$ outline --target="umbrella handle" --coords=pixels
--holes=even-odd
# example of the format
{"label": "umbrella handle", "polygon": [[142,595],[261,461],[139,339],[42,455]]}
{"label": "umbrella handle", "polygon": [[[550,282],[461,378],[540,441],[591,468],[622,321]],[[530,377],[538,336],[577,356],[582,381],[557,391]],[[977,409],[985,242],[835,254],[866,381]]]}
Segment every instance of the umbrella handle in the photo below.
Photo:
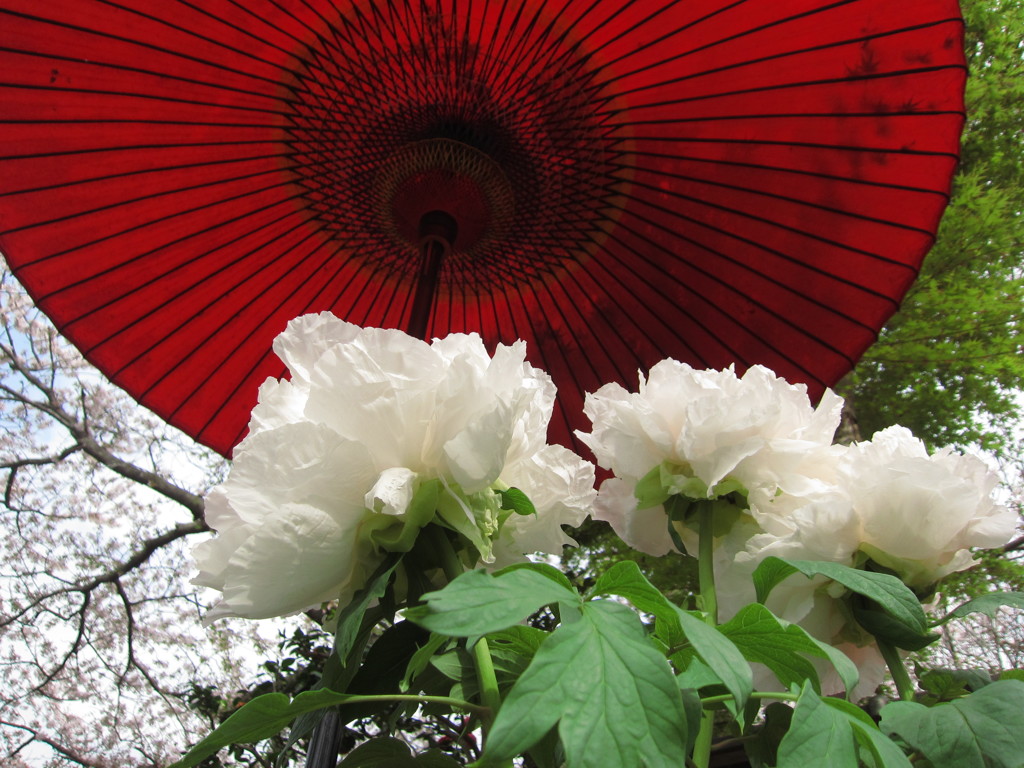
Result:
{"label": "umbrella handle", "polygon": [[325,715],[315,727],[309,744],[304,768],[335,768],[343,733],[341,720],[336,710],[330,708]]}
{"label": "umbrella handle", "polygon": [[447,212],[436,210],[425,213],[421,218],[419,227],[421,262],[417,285],[407,330],[409,334],[421,339],[425,339],[428,325],[436,294],[439,276],[444,259],[450,254],[458,231],[457,221]]}

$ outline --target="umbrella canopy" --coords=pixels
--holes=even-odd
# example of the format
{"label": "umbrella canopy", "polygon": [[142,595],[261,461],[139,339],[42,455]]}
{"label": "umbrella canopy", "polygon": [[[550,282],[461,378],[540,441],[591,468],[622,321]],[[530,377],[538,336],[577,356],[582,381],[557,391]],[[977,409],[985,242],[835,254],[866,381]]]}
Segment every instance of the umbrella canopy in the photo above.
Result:
{"label": "umbrella canopy", "polygon": [[962,23],[954,0],[502,0],[165,0],[0,0],[0,248],[39,306],[86,357],[141,403],[224,455],[243,435],[261,381],[285,373],[270,344],[292,316],[327,310],[360,325],[407,328],[420,267],[419,222],[435,210],[451,215],[458,227],[440,271],[427,333],[478,332],[491,344],[526,338],[531,361],[552,373],[561,394],[552,437],[566,443],[581,417],[582,395],[608,381],[635,382],[636,373],[668,355],[700,367],[763,364],[818,394],[852,367],[912,283],[947,200],[963,117]]}

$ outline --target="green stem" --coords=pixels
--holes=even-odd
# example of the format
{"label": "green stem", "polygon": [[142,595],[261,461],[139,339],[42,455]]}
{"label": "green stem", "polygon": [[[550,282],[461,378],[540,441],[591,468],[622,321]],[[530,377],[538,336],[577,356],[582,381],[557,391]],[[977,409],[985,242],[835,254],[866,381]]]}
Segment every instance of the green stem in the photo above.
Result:
{"label": "green stem", "polygon": [[698,570],[699,586],[702,608],[706,615],[706,623],[717,627],[718,611],[717,596],[715,588],[714,563],[713,553],[714,549],[713,525],[714,519],[714,503],[707,501],[702,501],[697,503],[699,519]]}
{"label": "green stem", "polygon": [[[794,701],[799,700],[799,694],[794,694],[786,692],[758,692],[756,691],[750,694],[749,698],[755,700],[767,700]],[[714,696],[702,698],[701,701],[702,705],[709,704],[720,703],[733,700],[734,697],[730,694],[722,694]]]}
{"label": "green stem", "polygon": [[[714,504],[707,501],[697,502],[699,528],[698,557],[698,574],[701,606],[705,614],[705,621],[712,626],[717,626],[718,609],[715,585],[713,552],[714,548],[713,526]],[[697,768],[707,768],[709,764],[713,737],[714,711],[707,710],[702,713],[700,728],[693,748],[692,759]]]}
{"label": "green stem", "polygon": [[709,766],[713,734],[713,729],[715,714],[713,710],[704,710],[702,714],[700,728],[694,744],[692,755],[692,762],[699,768],[707,768],[708,764]]}
{"label": "green stem", "polygon": [[876,638],[877,645],[889,669],[901,700],[906,701],[913,701],[915,696],[915,686],[896,648],[888,643]]}
{"label": "green stem", "polygon": [[379,695],[350,695],[344,701],[338,703],[347,704],[374,702],[400,702],[405,701],[412,702],[441,704],[482,715],[486,713],[486,708],[457,698],[441,696],[405,694],[383,694]]}
{"label": "green stem", "polygon": [[434,545],[435,551],[441,558],[441,566],[449,582],[464,572],[465,568],[455,551],[444,529],[439,525],[431,524],[424,529]]}
{"label": "green stem", "polygon": [[[473,647],[474,662],[481,693],[481,699],[486,710],[481,713],[485,735],[489,729],[500,705],[501,701],[496,675],[486,638],[481,637]],[[465,570],[444,530],[438,526],[432,525],[427,527],[437,552],[440,556],[442,567],[447,578],[451,581]]]}
{"label": "green stem", "polygon": [[481,692],[482,703],[488,708],[489,712],[484,715],[484,732],[488,731],[501,704],[501,700],[495,671],[486,638],[481,636],[473,648],[474,660]]}

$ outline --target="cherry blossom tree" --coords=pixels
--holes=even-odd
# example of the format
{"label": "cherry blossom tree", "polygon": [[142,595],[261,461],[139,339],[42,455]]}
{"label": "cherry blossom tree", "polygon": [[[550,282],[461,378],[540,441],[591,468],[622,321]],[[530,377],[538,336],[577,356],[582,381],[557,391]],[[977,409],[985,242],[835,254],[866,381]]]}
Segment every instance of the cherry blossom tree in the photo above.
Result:
{"label": "cherry blossom tree", "polygon": [[208,630],[199,624],[205,598],[189,583],[195,571],[189,547],[208,530],[204,517],[203,492],[224,475],[226,461],[170,428],[111,385],[57,334],[5,268],[0,279],[0,364],[0,482],[4,491],[0,516],[0,642],[4,684],[0,693],[0,762],[13,768],[75,765],[93,768],[166,765],[200,732],[211,727],[189,704],[196,680],[223,690],[244,689],[255,676],[254,663],[268,654],[273,631],[252,622],[223,622]]}

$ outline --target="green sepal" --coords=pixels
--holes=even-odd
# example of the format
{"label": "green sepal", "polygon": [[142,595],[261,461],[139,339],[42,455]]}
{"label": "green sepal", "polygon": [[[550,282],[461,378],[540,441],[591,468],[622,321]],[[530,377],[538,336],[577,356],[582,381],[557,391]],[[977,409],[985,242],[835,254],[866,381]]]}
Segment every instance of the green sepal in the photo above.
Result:
{"label": "green sepal", "polygon": [[497,492],[501,499],[501,509],[506,510],[511,510],[516,514],[524,516],[535,516],[537,513],[536,509],[529,497],[521,490],[514,487],[503,490],[499,489]]}
{"label": "green sepal", "polygon": [[437,513],[440,520],[446,525],[461,535],[476,549],[480,559],[485,563],[493,561],[492,548],[493,537],[497,535],[500,523],[500,497],[497,492],[488,489],[468,495],[456,484],[448,484],[439,492],[437,502]]}
{"label": "green sepal", "polygon": [[405,512],[401,515],[390,515],[379,513],[369,514],[360,529],[360,536],[366,538],[378,552],[407,552],[412,549],[421,530],[433,520],[437,507],[441,484],[437,478],[420,482]]}

